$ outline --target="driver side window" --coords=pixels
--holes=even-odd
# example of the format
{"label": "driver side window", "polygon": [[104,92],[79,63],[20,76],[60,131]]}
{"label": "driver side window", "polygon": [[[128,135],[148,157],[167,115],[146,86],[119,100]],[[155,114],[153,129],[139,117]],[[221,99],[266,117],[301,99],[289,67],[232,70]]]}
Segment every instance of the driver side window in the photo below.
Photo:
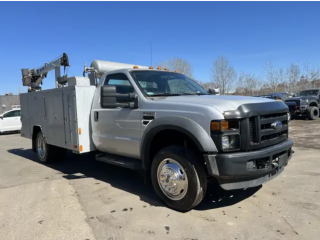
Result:
{"label": "driver side window", "polygon": [[115,74],[107,75],[104,85],[117,86],[117,93],[122,94],[133,93],[134,91],[134,89],[126,75],[124,74],[118,73],[120,74]]}

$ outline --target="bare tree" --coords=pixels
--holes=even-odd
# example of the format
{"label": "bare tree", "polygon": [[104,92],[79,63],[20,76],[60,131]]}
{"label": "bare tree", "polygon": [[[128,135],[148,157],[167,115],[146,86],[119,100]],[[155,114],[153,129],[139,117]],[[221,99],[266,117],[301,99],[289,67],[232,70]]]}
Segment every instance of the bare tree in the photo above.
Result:
{"label": "bare tree", "polygon": [[268,84],[273,92],[282,91],[287,91],[287,83],[285,79],[284,74],[283,68],[276,68],[271,61],[268,61],[265,66],[266,75],[266,79]]}
{"label": "bare tree", "polygon": [[259,88],[260,80],[260,79],[253,74],[247,73],[241,73],[239,77],[237,88],[238,89],[237,94],[239,93],[242,95],[247,95],[251,96],[257,94]]}
{"label": "bare tree", "polygon": [[234,69],[230,64],[228,60],[228,59],[221,55],[213,62],[212,75],[212,81],[214,84],[215,88],[219,88],[220,90],[220,94],[226,94],[231,88],[236,78],[236,73]]}
{"label": "bare tree", "polygon": [[178,72],[187,76],[191,78],[193,78],[193,76],[192,72],[193,72],[191,63],[188,61],[181,58],[177,58],[177,57],[163,62],[159,65],[163,68],[167,68],[173,71],[177,70]]}
{"label": "bare tree", "polygon": [[291,63],[289,67],[287,69],[287,78],[289,87],[289,91],[292,92],[296,92],[298,89],[298,83],[300,76],[300,68],[298,64],[295,64]]}
{"label": "bare tree", "polygon": [[304,72],[302,77],[304,81],[304,84],[302,86],[303,89],[314,87],[315,87],[313,83],[315,83],[317,79],[318,80],[320,75],[320,71],[319,68],[315,68],[311,66],[310,67],[311,63],[307,61],[304,65]]}

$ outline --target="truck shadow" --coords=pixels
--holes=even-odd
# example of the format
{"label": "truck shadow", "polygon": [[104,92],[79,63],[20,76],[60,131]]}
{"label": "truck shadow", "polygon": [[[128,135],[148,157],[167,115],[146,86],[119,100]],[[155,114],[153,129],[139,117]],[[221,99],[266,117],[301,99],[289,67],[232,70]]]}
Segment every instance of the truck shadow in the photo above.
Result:
{"label": "truck shadow", "polygon": [[[111,165],[94,160],[94,154],[78,155],[69,153],[65,160],[44,165],[62,173],[64,179],[73,180],[83,178],[93,178],[107,183],[114,187],[130,193],[139,196],[141,200],[153,206],[162,207],[164,206],[155,193],[150,182],[144,185],[144,173]],[[225,191],[214,182],[209,182],[206,196],[202,202],[193,210],[202,211],[211,209],[220,208],[236,204],[248,198],[258,191],[261,187],[261,186],[244,190]],[[36,154],[30,149],[10,149],[8,152],[40,164],[37,160]]]}

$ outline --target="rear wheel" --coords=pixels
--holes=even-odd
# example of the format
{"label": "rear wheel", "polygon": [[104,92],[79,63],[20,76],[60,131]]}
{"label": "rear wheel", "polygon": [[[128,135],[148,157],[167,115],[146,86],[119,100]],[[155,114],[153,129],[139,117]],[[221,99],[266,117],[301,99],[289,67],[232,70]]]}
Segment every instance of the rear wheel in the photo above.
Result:
{"label": "rear wheel", "polygon": [[47,143],[41,131],[37,134],[36,141],[36,151],[38,158],[39,161],[45,163],[63,159],[67,153],[67,150],[62,148],[47,144]]}
{"label": "rear wheel", "polygon": [[201,202],[205,195],[207,187],[207,176],[203,161],[197,154],[185,148],[178,146],[171,146],[163,149],[156,155],[152,163],[151,172],[151,177],[153,186],[157,194],[167,206],[173,209],[184,212],[193,208]]}
{"label": "rear wheel", "polygon": [[316,120],[319,116],[319,109],[315,106],[311,106],[313,107],[309,107],[307,110],[307,116],[309,120]]}

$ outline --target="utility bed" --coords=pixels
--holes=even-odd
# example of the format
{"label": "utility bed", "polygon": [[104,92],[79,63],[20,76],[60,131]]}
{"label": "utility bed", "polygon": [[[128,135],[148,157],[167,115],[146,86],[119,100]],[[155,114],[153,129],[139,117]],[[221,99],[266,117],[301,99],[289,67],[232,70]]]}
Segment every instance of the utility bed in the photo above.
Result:
{"label": "utility bed", "polygon": [[90,86],[89,79],[83,78],[80,77],[81,82],[88,82],[88,86],[75,86],[77,85],[53,89],[20,94],[21,110],[21,119],[22,123],[21,136],[32,139],[34,130],[34,126],[39,126],[41,129],[48,144],[68,149],[78,153],[85,153],[95,150],[91,137],[90,116],[91,106],[96,87],[94,86]]}

